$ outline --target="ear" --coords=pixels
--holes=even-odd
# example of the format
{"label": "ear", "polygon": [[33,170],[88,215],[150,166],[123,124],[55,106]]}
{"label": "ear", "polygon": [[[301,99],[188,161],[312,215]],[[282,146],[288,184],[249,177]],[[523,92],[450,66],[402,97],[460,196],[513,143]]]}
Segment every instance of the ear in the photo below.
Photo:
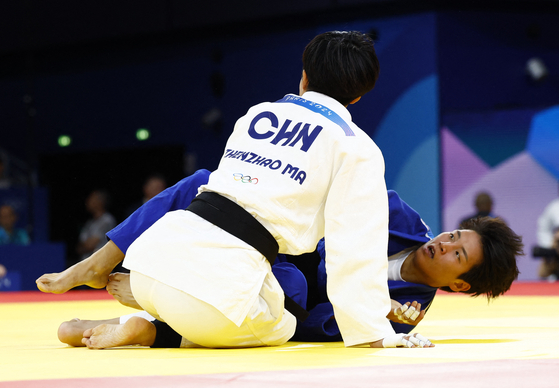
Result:
{"label": "ear", "polygon": [[309,81],[306,73],[304,69],[302,72],[302,77],[300,83],[300,95],[301,95],[308,90]]}
{"label": "ear", "polygon": [[361,99],[361,95],[360,97],[358,97],[350,102],[349,104],[354,104],[360,100]]}
{"label": "ear", "polygon": [[449,284],[449,287],[452,291],[457,292],[463,292],[467,291],[471,288],[470,284],[460,279],[456,279]]}

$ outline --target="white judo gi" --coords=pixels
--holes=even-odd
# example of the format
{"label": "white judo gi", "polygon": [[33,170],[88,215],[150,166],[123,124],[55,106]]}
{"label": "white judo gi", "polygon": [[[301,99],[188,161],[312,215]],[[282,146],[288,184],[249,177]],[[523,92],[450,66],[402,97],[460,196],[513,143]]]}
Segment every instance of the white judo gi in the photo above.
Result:
{"label": "white judo gi", "polygon": [[[312,251],[321,237],[326,237],[326,267],[328,275],[328,295],[346,346],[368,343],[384,338],[394,332],[386,317],[391,307],[387,284],[388,203],[384,175],[384,162],[380,150],[368,136],[352,122],[348,110],[333,98],[314,92],[306,92],[303,96],[289,95],[276,103],[262,103],[251,108],[236,124],[218,168],[200,190],[216,192],[235,202],[255,217],[273,236],[279,244],[279,252],[294,255]],[[295,318],[283,306],[283,294],[267,260],[254,248],[189,211],[169,212],[139,237],[128,249],[123,266],[142,275],[143,282],[131,281],[134,295],[145,309],[165,321],[185,338],[205,346],[252,346],[281,344],[288,340],[295,330]],[[179,327],[192,307],[171,301],[164,311],[159,309],[154,293],[158,283],[209,306],[211,318],[199,316]],[[233,323],[221,333],[209,323],[195,326],[197,321],[212,320],[216,311],[225,317],[224,326]],[[230,338],[237,335],[242,338],[237,342]]]}

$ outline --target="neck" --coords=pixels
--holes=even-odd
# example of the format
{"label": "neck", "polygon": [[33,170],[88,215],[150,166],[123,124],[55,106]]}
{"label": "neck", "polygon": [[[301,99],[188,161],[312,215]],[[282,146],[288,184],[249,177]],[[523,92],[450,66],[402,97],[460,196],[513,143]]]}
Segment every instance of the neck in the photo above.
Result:
{"label": "neck", "polygon": [[428,285],[427,281],[421,273],[416,267],[414,262],[417,250],[415,250],[409,254],[402,265],[401,270],[401,276],[404,281],[413,283],[422,284]]}

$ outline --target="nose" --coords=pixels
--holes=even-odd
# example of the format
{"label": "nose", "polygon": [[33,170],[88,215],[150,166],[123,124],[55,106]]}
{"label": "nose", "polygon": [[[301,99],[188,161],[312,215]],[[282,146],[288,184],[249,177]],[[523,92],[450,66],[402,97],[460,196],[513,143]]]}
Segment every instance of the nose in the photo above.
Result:
{"label": "nose", "polygon": [[439,247],[441,254],[445,254],[447,251],[452,250],[453,243],[451,242],[441,242],[443,241],[439,242]]}

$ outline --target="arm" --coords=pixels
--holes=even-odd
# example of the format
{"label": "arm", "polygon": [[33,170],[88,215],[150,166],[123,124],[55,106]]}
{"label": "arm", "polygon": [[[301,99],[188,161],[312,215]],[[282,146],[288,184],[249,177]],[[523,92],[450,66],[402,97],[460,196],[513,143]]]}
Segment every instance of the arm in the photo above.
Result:
{"label": "arm", "polygon": [[388,207],[388,201],[384,178],[384,164],[380,151],[369,148],[345,154],[343,160],[333,179],[325,208],[325,225],[326,270],[328,275],[327,290],[328,297],[333,306],[336,319],[346,346],[370,343],[374,346],[378,346],[386,336],[393,335],[394,331],[386,317],[390,310],[390,301],[387,283]]}
{"label": "arm", "polygon": [[[372,347],[428,347],[433,346],[427,339],[418,334],[411,336],[395,333],[386,317],[389,313],[391,304],[388,294],[387,279],[388,201],[384,179],[384,163],[379,150],[368,148],[360,156],[359,152],[345,153],[340,169],[336,172],[326,204],[325,212],[326,226],[325,232],[326,268],[328,273],[327,294],[333,305],[336,318],[346,346],[350,346],[368,343]],[[346,246],[351,242],[351,250]]]}

